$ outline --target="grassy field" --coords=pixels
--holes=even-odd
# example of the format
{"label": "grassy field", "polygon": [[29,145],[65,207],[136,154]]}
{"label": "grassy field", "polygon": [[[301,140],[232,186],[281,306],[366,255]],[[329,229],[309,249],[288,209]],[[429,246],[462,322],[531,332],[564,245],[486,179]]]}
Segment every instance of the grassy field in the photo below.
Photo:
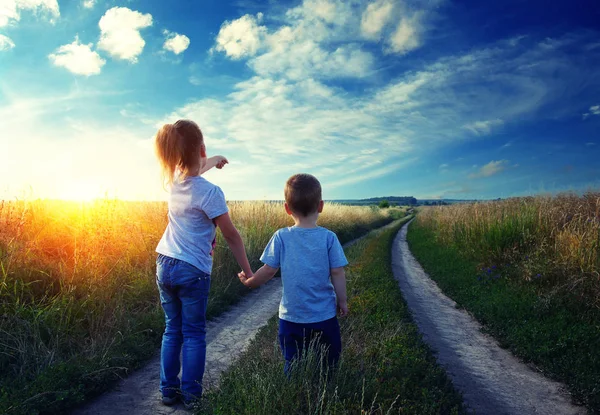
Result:
{"label": "grassy field", "polygon": [[[107,385],[150,356],[159,344],[163,328],[163,320],[155,284],[155,247],[167,224],[166,203],[137,203],[108,200],[87,203],[50,201],[0,202],[0,413],[58,413],[106,389]],[[265,244],[276,229],[293,224],[280,203],[237,202],[229,204],[231,215],[245,242],[248,254],[255,264]],[[402,210],[344,206],[327,204],[319,223],[337,232],[343,242],[405,214]],[[219,233],[217,245],[208,314],[215,316],[237,301],[247,290],[236,280],[237,265]]]}
{"label": "grassy field", "polygon": [[600,413],[600,255],[600,193],[589,193],[583,196],[563,195],[555,197],[532,197],[493,202],[422,209],[407,235],[412,252],[441,288],[460,305],[473,313],[500,342],[526,361],[534,364],[546,374],[567,384],[576,401],[586,405],[591,413]]}
{"label": "grassy field", "polygon": [[391,270],[391,244],[400,224],[381,232],[376,236],[366,238],[346,251],[350,264],[347,268],[348,291],[350,315],[340,320],[343,345],[342,360],[336,373],[328,373],[313,353],[297,364],[289,380],[283,373],[283,361],[277,338],[277,317],[272,318],[267,327],[262,329],[240,360],[225,374],[219,389],[210,393],[202,412],[220,414],[388,414],[392,413],[415,414],[457,414],[463,412],[461,399],[443,370],[435,364],[435,360],[421,340]]}

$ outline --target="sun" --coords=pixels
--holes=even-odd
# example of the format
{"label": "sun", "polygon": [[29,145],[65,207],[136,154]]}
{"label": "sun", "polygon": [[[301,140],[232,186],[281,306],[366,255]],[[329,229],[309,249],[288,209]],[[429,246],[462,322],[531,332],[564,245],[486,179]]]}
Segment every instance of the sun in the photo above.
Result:
{"label": "sun", "polygon": [[79,201],[92,201],[92,200],[104,197],[104,192],[101,185],[99,183],[92,180],[74,180],[72,181],[63,183],[59,188],[57,197],[62,200]]}

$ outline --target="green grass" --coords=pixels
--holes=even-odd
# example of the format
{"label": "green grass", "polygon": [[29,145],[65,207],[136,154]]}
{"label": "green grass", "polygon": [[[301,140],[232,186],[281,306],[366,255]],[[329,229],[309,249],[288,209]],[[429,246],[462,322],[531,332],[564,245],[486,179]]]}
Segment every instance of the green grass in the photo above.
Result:
{"label": "green grass", "polygon": [[[116,380],[138,367],[156,351],[161,339],[164,323],[155,283],[155,247],[166,225],[166,205],[162,203],[135,203],[107,200],[86,204],[45,201],[0,203],[0,413],[17,414],[41,414],[62,413],[108,389]],[[249,257],[257,265],[257,258],[275,229],[291,224],[281,204],[253,202],[230,203],[232,218],[243,237]],[[388,212],[362,207],[350,207],[327,204],[320,223],[339,233],[341,241],[348,241],[405,213],[400,209]],[[213,317],[223,312],[248,291],[236,278],[237,264],[219,234],[207,315]]]}
{"label": "green grass", "polygon": [[528,281],[522,278],[520,267],[503,264],[482,267],[478,254],[441,241],[437,236],[436,229],[418,221],[411,225],[408,235],[409,248],[424,268],[446,294],[474,315],[499,342],[525,361],[533,363],[547,375],[567,384],[576,402],[586,405],[591,413],[600,413],[600,311],[578,300],[578,296],[563,292],[557,295],[556,290],[540,277]]}
{"label": "green grass", "polygon": [[380,414],[395,413],[418,414],[457,414],[463,412],[462,401],[443,370],[436,365],[434,357],[423,343],[391,272],[391,244],[400,224],[361,241],[346,251],[350,264],[347,270],[350,315],[340,320],[343,346],[342,358],[338,370],[333,374],[324,369],[313,353],[300,361],[290,379],[283,374],[283,362],[277,339],[277,316],[270,320],[268,326],[262,329],[244,354],[224,376],[219,389],[208,393],[204,413],[225,414]]}

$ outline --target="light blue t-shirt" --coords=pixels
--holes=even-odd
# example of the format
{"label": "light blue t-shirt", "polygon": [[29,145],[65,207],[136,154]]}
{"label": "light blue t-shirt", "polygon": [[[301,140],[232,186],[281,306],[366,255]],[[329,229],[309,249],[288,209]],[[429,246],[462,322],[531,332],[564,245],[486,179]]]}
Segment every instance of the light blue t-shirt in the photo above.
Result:
{"label": "light blue t-shirt", "polygon": [[330,277],[331,268],[343,267],[348,264],[341,245],[335,233],[323,227],[303,228],[294,226],[280,229],[274,234],[264,250],[260,260],[265,264],[275,268],[281,268],[281,274],[283,289],[282,297],[279,308],[279,317],[284,320],[297,323],[311,323],[323,321],[332,318],[336,315],[336,296]]}
{"label": "light blue t-shirt", "polygon": [[192,176],[180,182],[175,181],[171,187],[168,203],[168,213],[169,223],[155,251],[161,254],[187,262],[204,272],[210,274],[212,270],[212,257],[216,235],[216,226],[213,222],[213,219],[229,211],[222,190],[218,187],[200,176]]}

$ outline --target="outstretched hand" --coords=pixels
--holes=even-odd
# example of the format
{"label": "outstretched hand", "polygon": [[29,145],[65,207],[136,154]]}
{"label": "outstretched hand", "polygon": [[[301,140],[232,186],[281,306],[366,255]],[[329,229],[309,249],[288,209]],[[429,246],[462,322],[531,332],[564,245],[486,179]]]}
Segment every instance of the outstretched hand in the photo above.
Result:
{"label": "outstretched hand", "polygon": [[218,155],[220,156],[215,156],[217,160],[216,168],[218,169],[222,169],[225,165],[229,163],[227,159],[223,156]]}

